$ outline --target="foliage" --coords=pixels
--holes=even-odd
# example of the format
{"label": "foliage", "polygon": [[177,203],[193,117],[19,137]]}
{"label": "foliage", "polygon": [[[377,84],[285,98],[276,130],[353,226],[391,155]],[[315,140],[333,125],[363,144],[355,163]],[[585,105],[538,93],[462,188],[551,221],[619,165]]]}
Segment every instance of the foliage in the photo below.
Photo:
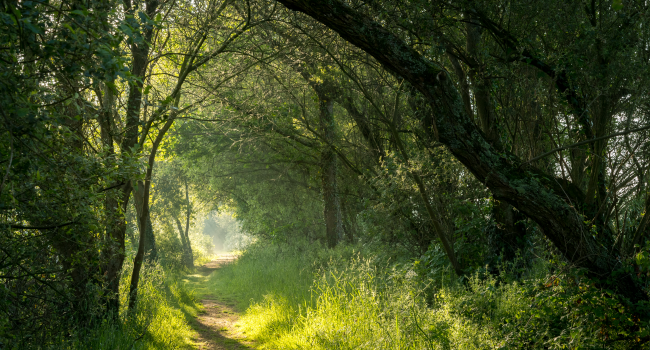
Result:
{"label": "foliage", "polygon": [[[187,317],[195,316],[201,307],[193,292],[182,280],[183,276],[165,273],[159,265],[147,266],[143,271],[142,282],[140,286],[140,302],[135,310],[128,311],[124,309],[116,320],[112,322],[106,321],[92,328],[88,328],[78,325],[64,336],[50,339],[45,343],[37,344],[17,344],[10,341],[3,344],[8,349],[95,349],[99,350],[136,349],[167,349],[171,348],[186,349],[194,349],[192,340],[196,335],[187,322]],[[123,283],[120,297],[125,301],[128,297],[128,283]],[[129,270],[132,266],[126,266],[126,270],[123,276],[124,282],[130,277]]]}
{"label": "foliage", "polygon": [[462,283],[451,274],[421,275],[415,263],[387,263],[372,251],[355,251],[350,247],[341,247],[333,250],[301,245],[266,245],[258,242],[245,251],[238,261],[220,270],[211,277],[213,291],[236,297],[245,313],[238,323],[248,337],[261,342],[260,348],[369,349],[565,349],[629,349],[648,331],[644,328],[633,328],[629,313],[623,312],[621,304],[583,277],[570,271],[552,271],[552,265],[542,260],[529,269],[525,277],[512,280],[512,271],[502,270],[499,276],[477,272]]}
{"label": "foliage", "polygon": [[60,2],[29,1],[25,2],[2,2],[0,13],[0,56],[2,60],[0,67],[0,152],[3,164],[0,188],[0,203],[2,222],[0,237],[0,278],[2,285],[0,296],[0,342],[7,346],[31,347],[50,344],[53,339],[78,331],[78,324],[93,324],[105,316],[103,307],[102,252],[107,246],[105,227],[113,218],[101,209],[114,192],[115,184],[126,178],[137,178],[141,168],[132,157],[117,158],[111,153],[96,149],[86,153],[81,124],[94,124],[95,116],[83,101],[92,89],[118,76],[129,79],[120,43],[125,34],[119,30],[106,31],[117,14],[104,2],[89,2],[84,6]]}
{"label": "foliage", "polygon": [[[255,140],[238,140],[239,136],[233,126],[233,132],[228,135],[206,133],[204,137],[189,136],[177,152],[189,163],[206,165],[198,167],[187,167],[193,171],[191,175],[201,186],[199,196],[210,197],[211,202],[235,211],[242,228],[249,234],[273,237],[280,242],[296,236],[308,236],[312,239],[322,238],[322,208],[314,197],[318,195],[318,186],[313,184],[306,166],[292,165],[292,156],[305,157],[294,152],[289,155],[266,153],[274,148],[264,142],[260,143]],[[181,131],[181,136],[194,134],[205,127],[187,123]],[[212,129],[218,126],[205,126]]]}
{"label": "foliage", "polygon": [[[248,249],[237,263],[214,276],[215,289],[236,294],[249,310],[242,324],[268,347],[375,348],[619,348],[648,346],[650,259],[649,25],[645,1],[499,1],[203,0],[191,1],[100,0],[80,1],[4,1],[0,6],[0,348],[46,348],[63,342],[74,348],[188,346],[189,331],[178,308],[192,316],[197,302],[172,275],[212,259],[215,249]],[[140,273],[144,249],[158,252]]]}

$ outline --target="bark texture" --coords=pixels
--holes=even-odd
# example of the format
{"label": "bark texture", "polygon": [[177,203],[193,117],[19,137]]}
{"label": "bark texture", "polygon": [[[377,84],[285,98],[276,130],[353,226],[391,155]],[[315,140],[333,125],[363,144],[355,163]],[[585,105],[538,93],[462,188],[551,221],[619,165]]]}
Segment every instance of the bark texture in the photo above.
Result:
{"label": "bark texture", "polygon": [[[497,119],[495,113],[490,90],[491,82],[484,72],[484,64],[480,56],[480,50],[482,35],[482,29],[476,24],[469,21],[466,25],[467,36],[466,47],[470,67],[468,76],[472,84],[472,88],[479,125],[490,145],[499,152],[503,152],[503,146],[500,138]],[[497,258],[501,256],[502,261],[513,261],[517,251],[525,249],[525,241],[526,228],[520,221],[524,219],[520,213],[513,210],[513,206],[504,201],[495,201],[492,208],[492,214],[494,225],[489,232],[488,242],[490,255],[487,262],[494,266]],[[465,93],[461,82],[461,94],[466,111],[468,110]],[[467,113],[471,120],[473,115]]]}
{"label": "bark texture", "polygon": [[472,172],[475,177],[490,189],[495,199],[507,202],[536,222],[563,255],[577,267],[586,269],[590,276],[601,279],[609,278],[614,280],[620,294],[634,302],[649,299],[629,274],[614,275],[614,271],[618,268],[617,253],[610,251],[611,246],[600,241],[600,236],[592,233],[584,223],[584,217],[570,202],[584,202],[584,195],[578,188],[563,180],[544,173],[517,159],[514,155],[498,152],[486,139],[485,135],[468,116],[461,96],[444,70],[422,56],[399,38],[368,17],[337,0],[278,0],[290,9],[303,12],[329,27],[348,41],[371,55],[387,69],[406,80],[418,90],[432,107],[432,113],[425,122],[426,130],[430,137],[446,145],[453,155]]}
{"label": "bark texture", "polygon": [[[171,115],[160,130],[152,145],[151,152],[148,159],[148,166],[145,177],[144,186],[143,185],[144,191],[142,196],[143,200],[141,216],[139,222],[139,227],[146,228],[146,223],[149,216],[149,198],[151,182],[152,172],[155,161],[155,157],[159,146],[166,133],[172,125],[175,119],[175,115]],[[144,258],[146,241],[146,230],[140,230],[138,249],[134,261],[134,265],[131,279],[129,295],[129,310],[131,310],[135,307],[137,300],[137,296],[140,273]]]}
{"label": "bark texture", "polygon": [[341,208],[337,182],[337,156],[332,145],[335,135],[335,128],[333,110],[334,100],[329,93],[321,90],[317,90],[317,94],[319,99],[320,128],[324,138],[327,142],[323,147],[321,154],[322,188],[324,204],[324,215],[326,226],[326,237],[328,247],[333,248],[343,239],[343,229]]}
{"label": "bark texture", "polygon": [[[124,215],[131,190],[131,183],[127,183],[107,193],[105,201],[105,212],[107,223],[107,230],[101,255],[101,268],[108,291],[104,299],[106,313],[110,317],[116,317],[119,313],[119,281],[125,257],[124,248],[126,225]],[[114,118],[116,98],[113,90],[110,86],[106,85],[103,92],[102,107],[102,112],[99,117],[99,121],[101,128],[102,147],[111,155],[115,155],[113,118]]]}

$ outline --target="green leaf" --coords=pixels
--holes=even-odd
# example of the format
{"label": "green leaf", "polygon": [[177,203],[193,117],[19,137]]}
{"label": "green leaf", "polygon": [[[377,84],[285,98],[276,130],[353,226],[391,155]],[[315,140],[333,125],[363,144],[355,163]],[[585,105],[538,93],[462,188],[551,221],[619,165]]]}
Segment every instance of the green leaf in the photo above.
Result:
{"label": "green leaf", "polygon": [[34,25],[30,22],[28,21],[24,21],[23,24],[25,28],[36,34],[42,34],[44,33],[42,29],[41,28]]}

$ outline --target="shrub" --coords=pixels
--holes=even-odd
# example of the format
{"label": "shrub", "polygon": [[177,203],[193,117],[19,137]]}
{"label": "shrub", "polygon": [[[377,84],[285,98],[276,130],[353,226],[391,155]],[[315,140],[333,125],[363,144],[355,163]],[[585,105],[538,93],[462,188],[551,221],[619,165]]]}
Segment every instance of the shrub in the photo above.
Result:
{"label": "shrub", "polygon": [[620,303],[572,269],[551,272],[552,265],[541,260],[530,263],[526,274],[515,271],[517,264],[502,268],[500,276],[480,271],[459,280],[441,268],[434,274],[424,274],[420,263],[388,262],[371,251],[356,251],[348,245],[329,250],[320,247],[273,245],[258,242],[245,251],[237,262],[225,267],[211,277],[211,288],[223,295],[237,298],[244,313],[239,324],[247,335],[261,343],[261,348],[276,349],[568,349],[626,349],[636,342],[632,337],[621,337],[621,332],[639,326],[621,319],[625,314]]}

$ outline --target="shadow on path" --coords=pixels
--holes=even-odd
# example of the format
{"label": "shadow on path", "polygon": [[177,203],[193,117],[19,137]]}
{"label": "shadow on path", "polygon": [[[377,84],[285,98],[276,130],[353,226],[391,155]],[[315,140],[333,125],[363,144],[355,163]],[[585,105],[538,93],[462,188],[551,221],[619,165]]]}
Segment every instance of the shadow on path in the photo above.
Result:
{"label": "shadow on path", "polygon": [[[197,344],[199,349],[204,350],[221,349],[254,349],[252,341],[247,341],[245,335],[240,332],[234,325],[239,317],[234,308],[234,301],[230,302],[211,295],[203,295],[201,302],[204,308],[198,315],[196,319],[191,322],[191,325],[198,334]],[[191,279],[200,279],[205,281],[210,274],[225,264],[230,263],[236,259],[236,255],[222,255],[217,259],[197,268],[196,267],[197,275],[187,276]]]}

